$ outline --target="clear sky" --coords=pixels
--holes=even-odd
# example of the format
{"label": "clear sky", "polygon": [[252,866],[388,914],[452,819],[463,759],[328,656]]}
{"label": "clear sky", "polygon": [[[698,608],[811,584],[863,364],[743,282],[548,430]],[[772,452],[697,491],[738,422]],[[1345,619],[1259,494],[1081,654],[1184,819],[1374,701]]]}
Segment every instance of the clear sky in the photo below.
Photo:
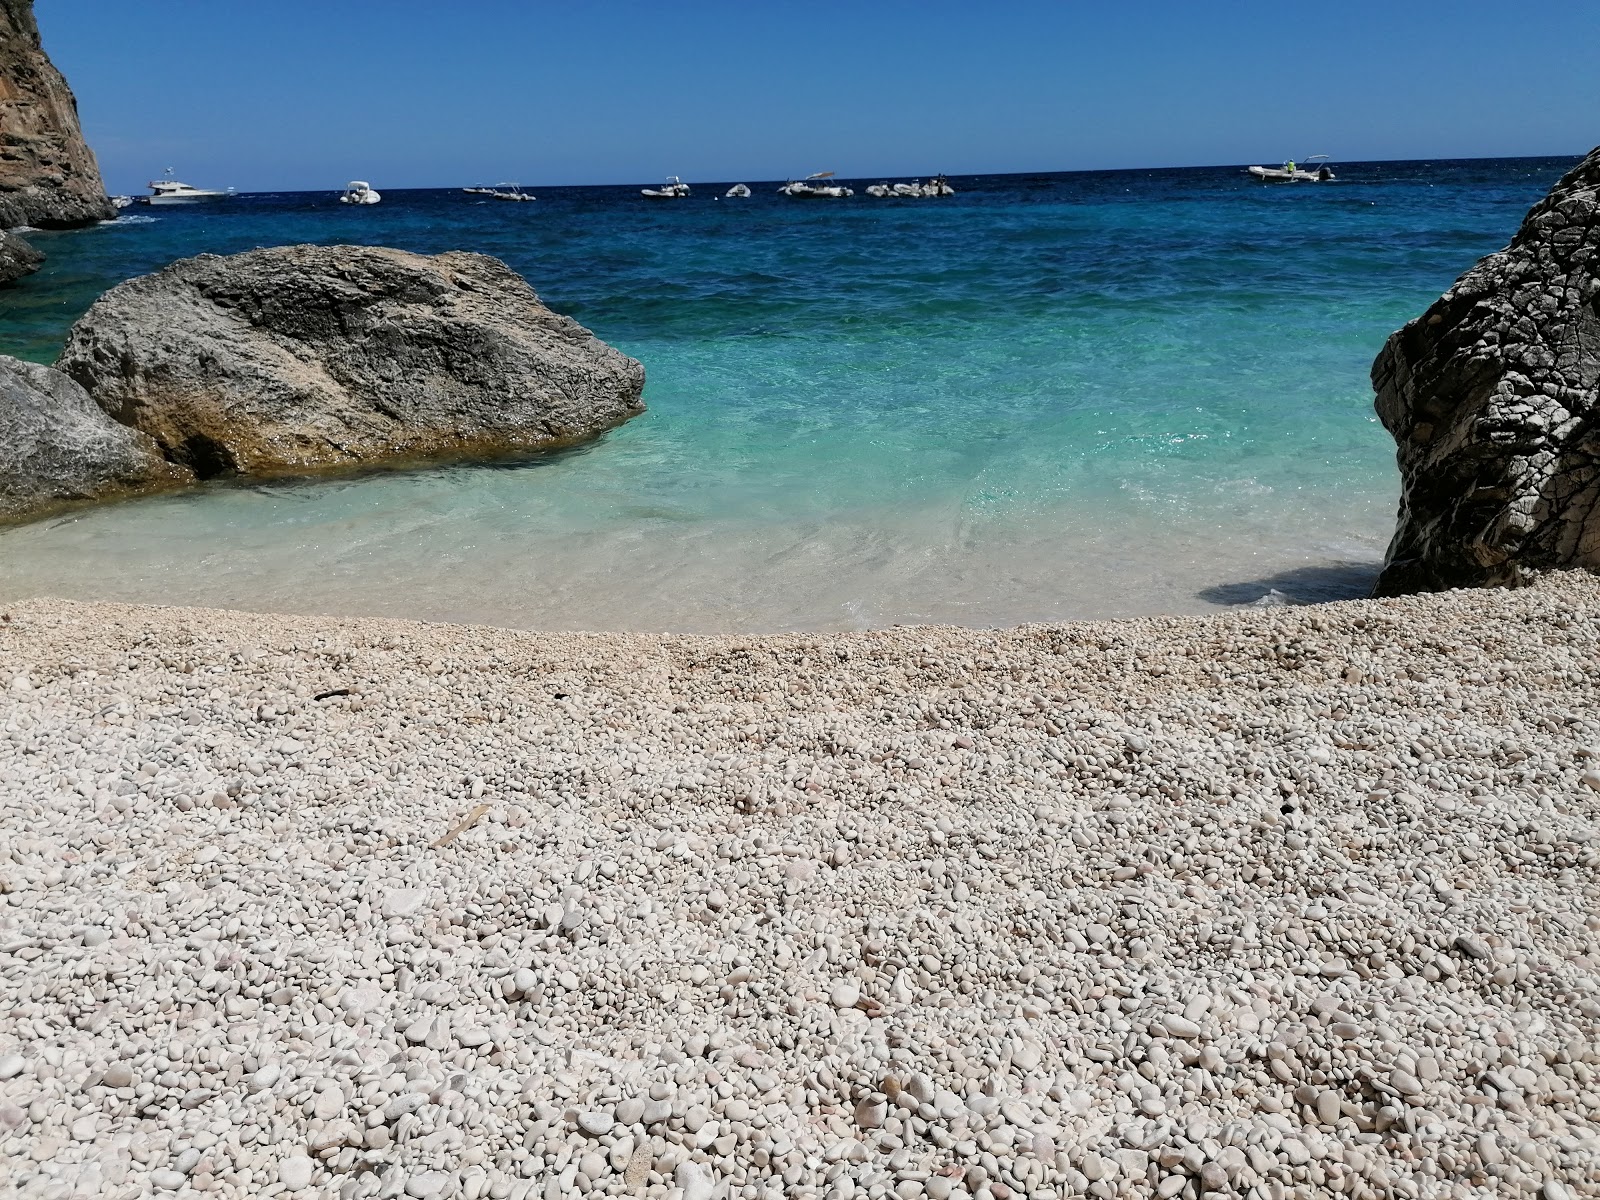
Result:
{"label": "clear sky", "polygon": [[384,188],[517,180],[524,185],[781,178],[832,168],[846,178],[1263,162],[1316,153],[1359,159],[1578,154],[1600,141],[1600,5],[1591,0],[1427,3],[1366,0],[1122,0],[919,0],[427,0],[37,0],[45,46],[75,88],[86,133],[112,191],[136,192],[168,165],[193,184],[263,190],[336,187],[357,176]]}

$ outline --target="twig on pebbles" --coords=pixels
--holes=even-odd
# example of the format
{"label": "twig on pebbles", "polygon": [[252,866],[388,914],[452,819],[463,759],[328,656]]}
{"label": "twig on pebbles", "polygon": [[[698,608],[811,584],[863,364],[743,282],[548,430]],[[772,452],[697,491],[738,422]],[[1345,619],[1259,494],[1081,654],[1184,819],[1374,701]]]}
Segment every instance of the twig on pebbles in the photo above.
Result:
{"label": "twig on pebbles", "polygon": [[438,839],[431,843],[431,848],[443,848],[454,842],[459,835],[469,829],[490,811],[491,805],[487,804],[479,804],[463,819]]}

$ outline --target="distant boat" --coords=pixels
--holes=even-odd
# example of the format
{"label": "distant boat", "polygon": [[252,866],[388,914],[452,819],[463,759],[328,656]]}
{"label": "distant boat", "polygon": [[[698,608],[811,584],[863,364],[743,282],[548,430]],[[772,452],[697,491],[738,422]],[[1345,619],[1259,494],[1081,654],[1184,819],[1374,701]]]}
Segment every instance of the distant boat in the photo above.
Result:
{"label": "distant boat", "polygon": [[1303,160],[1308,164],[1318,164],[1314,169],[1300,169],[1291,159],[1280,168],[1253,166],[1247,167],[1247,172],[1264,183],[1332,182],[1336,177],[1327,165],[1330,155],[1315,155]]}
{"label": "distant boat", "polygon": [[890,197],[937,197],[954,195],[955,191],[944,175],[932,177],[926,184],[919,181],[908,183],[891,184],[886,181],[870,186],[866,190],[868,195],[881,198]]}
{"label": "distant boat", "polygon": [[118,210],[124,209],[130,206],[134,203],[134,198],[126,195],[109,196],[109,198],[114,208]]}
{"label": "distant boat", "polygon": [[746,185],[739,183],[730,188],[724,195],[728,198],[745,198],[751,196],[751,189]]}
{"label": "distant boat", "polygon": [[462,188],[463,193],[473,194],[492,195],[496,190],[486,186],[471,186]]}
{"label": "distant boat", "polygon": [[340,202],[344,204],[363,205],[375,205],[381,201],[381,194],[372,188],[366,181],[350,181],[339,198]]}
{"label": "distant boat", "polygon": [[644,197],[654,199],[672,199],[687,198],[691,193],[689,186],[681,181],[680,177],[672,176],[659,189],[642,189],[641,193]]}
{"label": "distant boat", "polygon": [[497,188],[488,190],[487,194],[498,200],[515,201],[535,201],[536,197],[521,190],[519,185],[515,183],[499,185],[512,189],[508,192],[502,191]]}
{"label": "distant boat", "polygon": [[853,190],[841,185],[816,182],[833,178],[834,171],[813,173],[802,180],[790,180],[777,190],[781,194],[795,198],[844,198],[853,196]]}
{"label": "distant boat", "polygon": [[173,178],[173,168],[167,167],[163,179],[149,182],[151,195],[143,200],[150,204],[185,202],[227,198],[234,194],[232,189],[221,191],[198,188]]}

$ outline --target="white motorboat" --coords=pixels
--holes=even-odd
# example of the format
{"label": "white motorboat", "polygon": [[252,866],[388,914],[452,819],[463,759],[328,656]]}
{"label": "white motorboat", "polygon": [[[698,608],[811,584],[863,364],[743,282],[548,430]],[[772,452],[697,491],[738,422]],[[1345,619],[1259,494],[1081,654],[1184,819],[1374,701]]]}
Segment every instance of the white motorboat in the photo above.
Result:
{"label": "white motorboat", "polygon": [[349,182],[339,199],[342,204],[364,205],[375,205],[381,201],[381,194],[372,188],[368,182],[356,180]]}
{"label": "white motorboat", "polygon": [[464,193],[471,194],[490,195],[494,194],[495,189],[485,186],[469,186],[461,189]]}
{"label": "white motorboat", "polygon": [[124,209],[130,206],[134,203],[134,198],[126,195],[109,196],[110,201],[115,209],[120,210]]}
{"label": "white motorboat", "polygon": [[490,190],[487,194],[498,200],[521,202],[534,201],[537,197],[521,190],[519,185],[515,183],[499,185],[512,189],[508,192],[499,190],[498,188]]}
{"label": "white motorboat", "polygon": [[746,185],[740,183],[732,186],[725,194],[726,198],[748,198],[751,194],[751,189]]}
{"label": "white motorboat", "polygon": [[954,195],[955,191],[944,175],[932,177],[926,184],[920,181],[892,184],[886,181],[871,186],[866,189],[868,195],[881,198],[903,197],[908,198],[938,197]]}
{"label": "white motorboat", "polygon": [[[1247,172],[1264,183],[1330,182],[1337,178],[1327,165],[1330,155],[1315,155],[1305,160],[1308,168],[1301,168],[1292,160],[1286,161],[1280,169],[1256,165],[1248,167]],[[1316,167],[1308,167],[1315,162]]]}
{"label": "white motorboat", "polygon": [[790,180],[777,190],[781,194],[795,198],[846,198],[854,195],[853,189],[840,185],[817,182],[833,178],[834,172],[829,171],[811,174],[803,180]]}
{"label": "white motorboat", "polygon": [[173,168],[169,167],[164,173],[163,179],[149,182],[151,194],[145,201],[150,204],[185,202],[227,198],[234,194],[232,189],[221,191],[198,188],[173,178]]}
{"label": "white motorboat", "polygon": [[689,186],[681,181],[680,177],[672,176],[659,189],[641,189],[641,195],[646,198],[657,199],[672,199],[687,198],[691,193]]}

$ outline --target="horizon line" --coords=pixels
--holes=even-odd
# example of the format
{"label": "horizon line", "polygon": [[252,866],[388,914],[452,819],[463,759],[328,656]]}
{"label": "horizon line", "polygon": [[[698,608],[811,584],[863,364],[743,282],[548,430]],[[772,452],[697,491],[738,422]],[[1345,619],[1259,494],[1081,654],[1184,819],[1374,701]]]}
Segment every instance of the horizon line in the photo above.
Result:
{"label": "horizon line", "polygon": [[[1012,171],[935,172],[919,175],[897,174],[881,175],[835,174],[835,180],[858,181],[873,178],[886,180],[924,178],[942,174],[950,178],[975,178],[1021,176],[1103,174],[1196,170],[1248,169],[1248,163],[1192,163],[1154,166],[1060,169],[1028,169]],[[1413,163],[1539,161],[1569,158],[1579,160],[1593,151],[1582,151],[1571,154],[1504,155],[1373,159],[1329,159],[1333,163],[1351,166]],[[465,186],[568,188],[625,187],[647,186],[660,180],[641,179],[598,183],[514,183],[510,181],[413,185],[385,185],[389,191],[453,190]],[[236,194],[251,195],[324,191],[325,187],[252,188]],[[701,185],[750,182],[750,177],[731,177],[721,180],[701,177]],[[786,182],[785,178],[753,179],[757,184]],[[790,175],[787,180],[802,178]]]}

